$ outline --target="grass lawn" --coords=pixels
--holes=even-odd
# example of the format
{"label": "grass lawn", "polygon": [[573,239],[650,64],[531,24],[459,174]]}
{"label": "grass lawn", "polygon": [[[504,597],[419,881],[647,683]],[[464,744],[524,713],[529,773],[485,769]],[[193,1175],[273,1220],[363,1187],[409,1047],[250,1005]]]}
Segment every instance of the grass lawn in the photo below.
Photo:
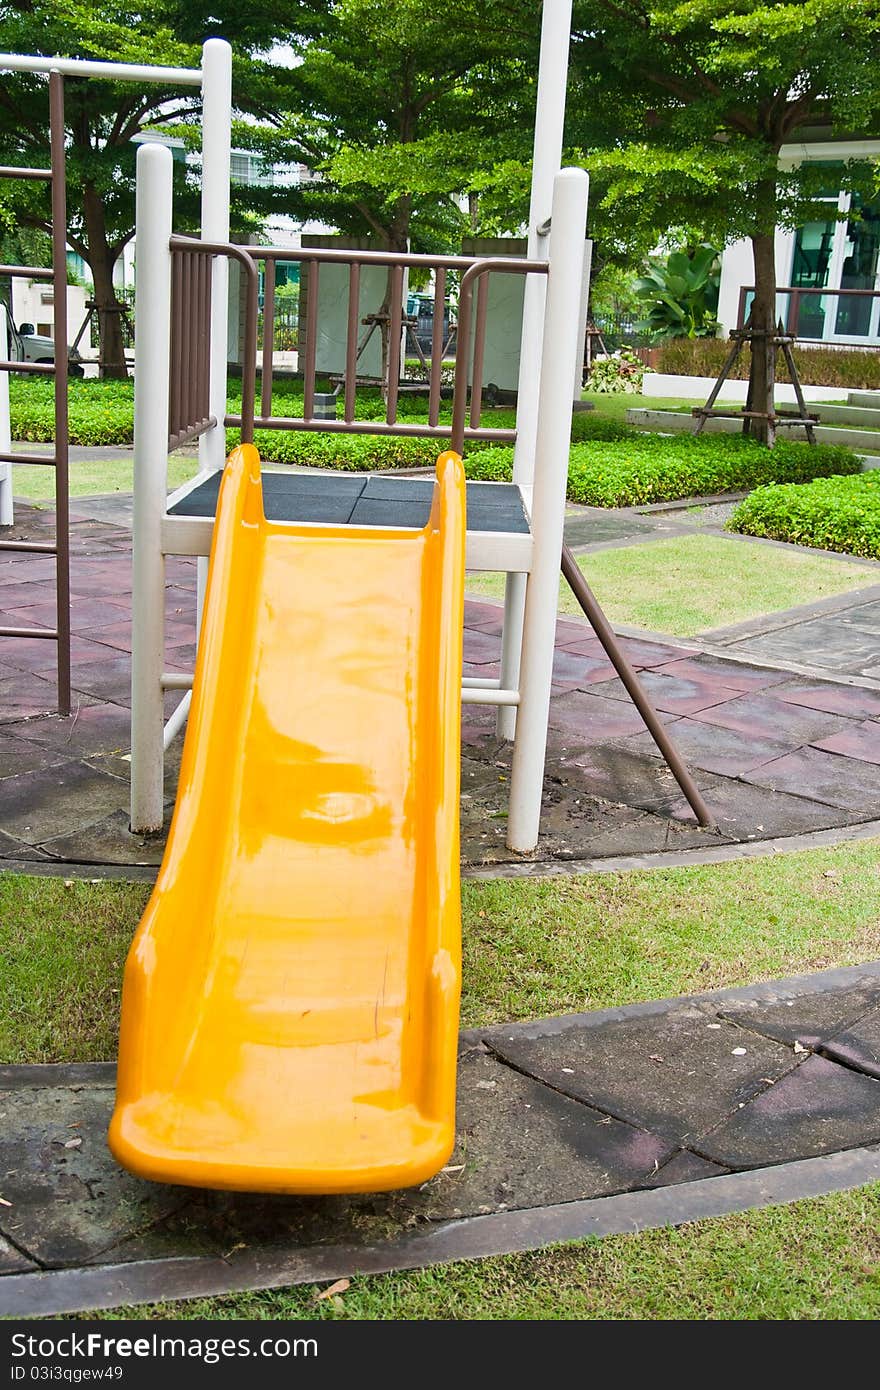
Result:
{"label": "grass lawn", "polygon": [[[131,493],[133,484],[133,457],[129,456],[88,462],[72,460],[69,469],[69,495],[75,497],[102,495],[116,493]],[[51,466],[13,466],[13,495],[25,501],[53,501],[55,494],[55,470]],[[198,467],[197,457],[175,455],[170,458],[168,474],[169,489],[174,489],[194,476]]]}
{"label": "grass lawn", "polygon": [[597,415],[625,423],[627,410],[632,408],[653,409],[661,409],[673,411],[686,411],[703,402],[690,398],[644,396],[640,394],[618,393],[613,394],[582,391],[581,399],[592,404]]}
{"label": "grass lawn", "polygon": [[[707,535],[687,535],[577,556],[579,565],[612,622],[683,637],[864,586],[872,580],[866,568],[827,557],[760,547]],[[474,597],[503,598],[504,578],[503,574],[467,574],[467,593]],[[560,582],[559,612],[579,615],[581,611],[566,584]]]}
{"label": "grass lawn", "polygon": [[[880,859],[876,840],[723,865],[533,881],[468,881],[463,886],[464,965],[463,1026],[621,1004],[866,960],[880,953]],[[316,1302],[312,1286],[113,1312],[106,1317],[204,1318],[545,1319],[869,1319],[880,1314],[880,1187],[876,1186],[789,1206],[514,1256],[356,1280],[342,1297]],[[0,875],[0,1062],[103,1060],[115,1055],[120,980],[126,949],[148,893],[146,886]]]}

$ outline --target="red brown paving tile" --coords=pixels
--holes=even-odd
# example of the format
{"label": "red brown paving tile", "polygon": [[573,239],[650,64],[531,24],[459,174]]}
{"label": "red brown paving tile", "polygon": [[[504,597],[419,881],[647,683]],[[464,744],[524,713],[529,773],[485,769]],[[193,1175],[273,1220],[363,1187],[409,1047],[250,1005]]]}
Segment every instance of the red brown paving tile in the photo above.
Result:
{"label": "red brown paving tile", "polygon": [[[107,657],[107,649],[95,640],[84,638],[74,634],[71,638],[71,668],[95,662]],[[41,675],[55,669],[57,658],[55,642],[30,643],[30,646],[42,648],[28,659],[27,669]]]}
{"label": "red brown paving tile", "polygon": [[804,744],[840,731],[846,727],[846,721],[839,716],[782,702],[771,694],[746,694],[702,711],[696,717],[700,722],[723,727],[760,739],[773,739],[783,735]]}
{"label": "red brown paving tile", "polygon": [[[74,632],[91,631],[102,626],[120,622],[121,615],[119,605],[100,599],[84,599],[75,597],[70,601],[71,627]],[[47,603],[28,608],[9,611],[14,620],[24,625],[30,622],[54,627],[56,612],[55,603]]]}
{"label": "red brown paving tile", "polygon": [[[576,690],[558,696],[551,701],[550,725],[553,729],[568,734],[572,742],[579,742],[585,745],[624,737],[644,730],[644,724],[633,704]],[[660,712],[659,717],[663,723],[674,722],[674,716]]]}
{"label": "red brown paving tile", "polygon": [[[735,698],[737,692],[714,683],[661,674],[654,670],[642,669],[639,674],[639,682],[656,709],[678,715],[694,714]],[[631,699],[622,682],[616,679],[596,687],[594,693],[624,700]]]}
{"label": "red brown paving tile", "polygon": [[774,696],[784,702],[853,718],[868,718],[880,716],[880,691],[873,691],[859,687],[822,681],[808,682],[797,681],[774,690]]}
{"label": "red brown paving tile", "polygon": [[814,741],[812,746],[825,751],[866,762],[880,765],[880,722],[866,721],[866,722],[821,740]]}
{"label": "red brown paving tile", "polygon": [[746,774],[743,780],[754,785],[806,797],[853,814],[880,816],[880,766],[866,761],[846,757],[807,746]]}
{"label": "red brown paving tile", "polygon": [[484,664],[498,661],[500,654],[500,641],[496,638],[469,628],[464,635],[464,659],[472,664]]}
{"label": "red brown paving tile", "polygon": [[667,664],[675,659],[688,657],[694,655],[690,649],[628,637],[619,637],[620,645],[630,661],[636,667],[653,667]]}
{"label": "red brown paving tile", "polygon": [[591,653],[585,654],[567,649],[555,651],[553,666],[553,685],[572,690],[612,680],[615,674],[614,668],[600,650],[598,655]]}
{"label": "red brown paving tile", "polygon": [[700,654],[690,658],[683,658],[662,666],[653,668],[655,673],[704,681],[716,677],[725,687],[742,692],[757,691],[786,681],[789,677],[788,673],[732,661],[706,654]]}
{"label": "red brown paving tile", "polygon": [[55,591],[54,576],[51,583],[43,581],[28,583],[9,583],[0,590],[0,605],[5,611],[44,604],[53,600]]}

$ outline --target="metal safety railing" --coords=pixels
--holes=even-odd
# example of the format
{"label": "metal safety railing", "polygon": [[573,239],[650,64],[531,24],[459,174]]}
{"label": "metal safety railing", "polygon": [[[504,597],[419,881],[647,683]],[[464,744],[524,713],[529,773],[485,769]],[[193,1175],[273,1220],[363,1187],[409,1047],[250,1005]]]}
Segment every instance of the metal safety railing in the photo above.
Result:
{"label": "metal safety railing", "polygon": [[[225,416],[225,426],[239,428],[244,442],[252,440],[255,428],[437,438],[447,440],[460,451],[467,438],[510,444],[516,440],[516,429],[482,424],[483,377],[490,273],[547,275],[547,261],[508,257],[480,258],[345,249],[249,247],[171,236],[172,266],[214,255],[237,259],[246,277],[241,412]],[[274,324],[274,261],[306,263],[309,271],[302,353],[303,405],[301,416],[272,415]],[[361,271],[364,266],[385,267],[389,273],[388,349],[384,420],[356,419],[357,363],[359,352]],[[404,359],[403,281],[407,268],[433,271],[435,312],[427,385],[427,422],[398,419],[398,411]],[[342,265],[349,270],[341,419],[327,419],[316,412],[320,270],[324,264]],[[449,271],[459,272],[458,340],[451,422],[440,421],[443,359],[443,312]],[[172,383],[181,371],[189,372],[189,381],[198,370],[192,339],[194,321],[172,311]],[[263,334],[259,412],[256,397],[259,268],[261,262],[270,273],[264,275]],[[182,420],[172,409],[171,448],[182,441],[185,432]],[[188,439],[208,428],[213,420],[187,421]],[[177,275],[194,282],[195,272]]]}
{"label": "metal safety railing", "polygon": [[210,409],[210,347],[212,300],[212,255],[202,248],[191,254],[172,253],[171,270],[172,355],[169,382],[169,449],[173,449],[198,437],[217,422]]}
{"label": "metal safety railing", "polygon": [[54,629],[0,626],[0,637],[55,641],[57,645],[57,702],[59,714],[71,713],[70,634],[70,588],[68,372],[65,143],[63,78],[57,69],[49,74],[49,122],[50,169],[10,166],[0,167],[0,178],[42,180],[51,185],[52,268],[0,265],[0,276],[51,281],[53,291],[55,360],[52,364],[0,360],[0,371],[54,377],[54,453],[50,456],[20,452],[0,453],[0,462],[17,465],[52,466],[55,472],[55,542],[38,542],[9,539],[0,540],[0,551],[54,555],[56,575],[56,621]]}
{"label": "metal safety railing", "polygon": [[[818,287],[806,286],[778,286],[776,292],[777,303],[785,298],[785,310],[780,314],[786,333],[803,342],[834,347],[854,347],[862,349],[880,349],[880,316],[873,307],[880,298],[880,289]],[[755,286],[740,286],[736,327],[742,329],[746,323]],[[833,325],[830,335],[826,336],[825,327],[829,322]]]}

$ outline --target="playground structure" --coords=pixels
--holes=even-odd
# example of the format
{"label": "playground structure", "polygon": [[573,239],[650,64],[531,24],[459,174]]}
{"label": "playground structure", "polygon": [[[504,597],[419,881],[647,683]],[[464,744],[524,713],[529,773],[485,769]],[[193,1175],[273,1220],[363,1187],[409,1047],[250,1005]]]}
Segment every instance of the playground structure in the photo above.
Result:
{"label": "playground structure", "polygon": [[[205,46],[202,237],[174,235],[171,152],[158,142],[138,150],[132,677],[131,826],[138,833],[163,825],[163,752],[189,717],[175,813],[160,876],[128,958],[123,999],[118,1093],[110,1143],[119,1161],[148,1178],[210,1186],[294,1192],[375,1190],[420,1182],[440,1168],[452,1149],[460,961],[458,874],[459,715],[462,700],[497,707],[500,732],[514,739],[508,830],[509,847],[528,853],[538,840],[561,567],[701,820],[709,816],[563,541],[573,394],[579,379],[588,179],[581,169],[559,170],[571,0],[546,0],[543,25],[528,256],[494,259],[309,248],[242,247],[229,242],[230,59],[225,43]],[[262,472],[253,442],[256,428],[420,436],[451,444],[430,480]],[[442,342],[431,344],[427,422],[399,421],[404,274],[416,266],[433,274],[435,338],[442,333],[446,275],[460,274],[458,338],[451,423],[440,420]],[[304,403],[299,419],[272,416],[272,329],[264,334],[259,412],[256,385],[259,263],[308,261],[311,283],[302,360]],[[490,274],[525,277],[517,429],[496,428],[482,418],[482,370]],[[356,419],[359,280],[364,265],[384,267],[390,283],[385,421]],[[318,277],[328,262],[349,267],[344,419],[327,421],[316,412]],[[461,677],[464,567],[507,573],[502,667],[497,678]],[[164,671],[165,555],[200,556],[200,638],[194,675]],[[247,284],[241,411],[226,414],[227,266],[237,259]],[[465,484],[460,455],[470,438],[514,443],[514,482]],[[200,470],[196,480],[167,495],[168,450],[198,438]],[[225,428],[239,429],[241,445],[226,462]],[[182,697],[166,723],[163,699],[170,689]]]}
{"label": "playground structure", "polygon": [[[0,178],[46,181],[51,185],[52,238],[52,268],[2,265],[0,275],[50,282],[53,288],[55,341],[63,345],[62,371],[44,363],[11,362],[9,358],[5,323],[0,317],[0,527],[13,524],[12,466],[52,466],[55,471],[55,539],[53,543],[0,539],[0,552],[31,552],[55,557],[57,622],[54,629],[0,626],[0,637],[51,640],[57,644],[58,713],[66,715],[71,712],[70,653],[69,503],[68,465],[69,459],[66,287],[67,283],[64,77],[198,87],[202,97],[203,152],[201,234],[206,237],[228,237],[231,103],[231,50],[224,41],[213,39],[203,44],[201,68],[189,69],[0,53],[0,70],[46,74],[49,79],[49,168],[0,167]],[[52,456],[12,451],[9,424],[8,376],[12,372],[53,376],[55,389],[55,444]],[[211,325],[218,342],[225,332],[226,262],[218,259],[211,267],[211,292],[217,320]],[[202,445],[205,466],[221,466],[224,452],[222,439],[206,437]],[[226,380],[225,340],[221,373],[218,353],[212,384],[212,402],[225,401]]]}

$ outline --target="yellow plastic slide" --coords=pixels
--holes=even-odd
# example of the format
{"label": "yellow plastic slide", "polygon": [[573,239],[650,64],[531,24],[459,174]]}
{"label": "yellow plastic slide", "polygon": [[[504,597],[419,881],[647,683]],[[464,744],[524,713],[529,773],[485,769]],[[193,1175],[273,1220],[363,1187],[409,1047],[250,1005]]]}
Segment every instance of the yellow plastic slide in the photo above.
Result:
{"label": "yellow plastic slide", "polygon": [[109,1136],[112,1152],[126,1168],[149,1179],[211,1187],[293,1193],[377,1191],[419,1183],[441,1168],[452,1150],[460,969],[458,797],[465,500],[461,460],[450,452],[439,459],[432,517],[423,531],[267,523],[263,511],[259,456],[244,445],[230,457],[221,486],[205,611],[175,813],[162,869],[126,962],[117,1100]]}

